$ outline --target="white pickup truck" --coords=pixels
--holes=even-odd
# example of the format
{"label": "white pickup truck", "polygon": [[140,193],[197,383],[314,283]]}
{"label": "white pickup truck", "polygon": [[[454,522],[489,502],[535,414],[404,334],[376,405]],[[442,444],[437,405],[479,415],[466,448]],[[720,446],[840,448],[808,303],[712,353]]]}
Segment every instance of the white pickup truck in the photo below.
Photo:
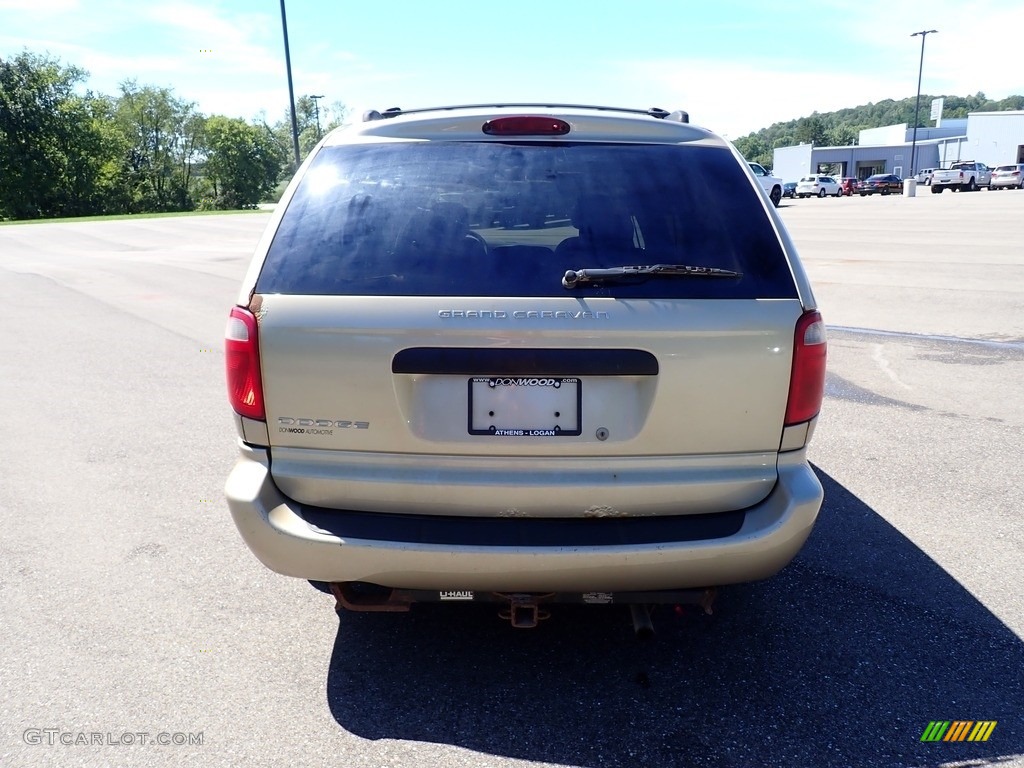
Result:
{"label": "white pickup truck", "polygon": [[782,179],[772,176],[763,166],[752,162],[748,164],[764,190],[771,200],[774,206],[778,207],[782,197],[783,189],[783,183]]}
{"label": "white pickup truck", "polygon": [[991,182],[991,169],[983,163],[972,161],[959,161],[952,164],[949,169],[934,171],[931,182],[931,193],[940,193],[947,188],[963,191],[975,191],[982,187],[989,187]]}

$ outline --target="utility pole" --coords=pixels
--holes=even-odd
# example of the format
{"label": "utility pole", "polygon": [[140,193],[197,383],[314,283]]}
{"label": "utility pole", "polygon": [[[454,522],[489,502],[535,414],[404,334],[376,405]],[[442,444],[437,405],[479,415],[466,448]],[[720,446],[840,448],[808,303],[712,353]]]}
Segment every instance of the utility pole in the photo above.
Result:
{"label": "utility pole", "polygon": [[296,166],[296,171],[301,163],[293,85],[286,17],[285,0],[280,0],[282,23],[286,61],[287,76],[289,92],[293,146]]}
{"label": "utility pole", "polygon": [[309,98],[314,101],[316,125],[317,129],[317,142],[322,138],[319,111],[319,100],[325,97],[322,95],[310,95]]}
{"label": "utility pole", "polygon": [[921,36],[921,50],[919,68],[919,74],[915,107],[912,146],[912,154],[910,166],[910,173],[911,177],[916,177],[916,144],[921,86],[923,67],[923,61],[925,41],[928,34],[938,33],[936,29],[922,31],[913,33],[910,36]]}

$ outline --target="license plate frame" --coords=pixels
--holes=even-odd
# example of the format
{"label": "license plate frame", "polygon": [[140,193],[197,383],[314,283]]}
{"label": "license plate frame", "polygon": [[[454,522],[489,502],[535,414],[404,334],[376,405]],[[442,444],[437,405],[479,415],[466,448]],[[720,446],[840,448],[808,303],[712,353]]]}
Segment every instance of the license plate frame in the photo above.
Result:
{"label": "license plate frame", "polygon": [[520,376],[475,376],[468,379],[468,403],[467,426],[469,435],[507,437],[571,437],[582,435],[582,381],[577,377]]}

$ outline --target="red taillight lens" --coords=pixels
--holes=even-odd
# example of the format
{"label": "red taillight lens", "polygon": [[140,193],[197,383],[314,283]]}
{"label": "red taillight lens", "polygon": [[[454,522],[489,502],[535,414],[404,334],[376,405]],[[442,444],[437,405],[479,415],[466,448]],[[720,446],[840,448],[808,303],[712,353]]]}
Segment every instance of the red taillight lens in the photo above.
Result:
{"label": "red taillight lens", "polygon": [[487,121],[482,127],[482,132],[488,135],[501,136],[552,135],[564,135],[570,132],[570,126],[567,122],[555,118],[540,116],[509,116]]}
{"label": "red taillight lens", "polygon": [[227,381],[229,400],[233,409],[242,416],[262,421],[266,419],[260,369],[257,320],[252,313],[241,307],[236,307],[231,310],[225,334],[225,353]]}
{"label": "red taillight lens", "polygon": [[818,414],[823,399],[826,363],[826,333],[825,326],[820,314],[816,311],[803,313],[796,324],[792,370],[785,424],[789,426],[808,421]]}

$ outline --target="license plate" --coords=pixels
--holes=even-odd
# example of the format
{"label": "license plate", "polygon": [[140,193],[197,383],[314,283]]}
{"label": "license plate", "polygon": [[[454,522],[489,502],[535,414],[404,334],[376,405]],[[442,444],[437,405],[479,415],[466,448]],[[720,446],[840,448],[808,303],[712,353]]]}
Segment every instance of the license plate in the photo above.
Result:
{"label": "license plate", "polygon": [[534,377],[473,377],[468,380],[468,430],[470,434],[506,437],[545,437],[578,436],[582,432],[581,407],[581,382],[578,378]]}

